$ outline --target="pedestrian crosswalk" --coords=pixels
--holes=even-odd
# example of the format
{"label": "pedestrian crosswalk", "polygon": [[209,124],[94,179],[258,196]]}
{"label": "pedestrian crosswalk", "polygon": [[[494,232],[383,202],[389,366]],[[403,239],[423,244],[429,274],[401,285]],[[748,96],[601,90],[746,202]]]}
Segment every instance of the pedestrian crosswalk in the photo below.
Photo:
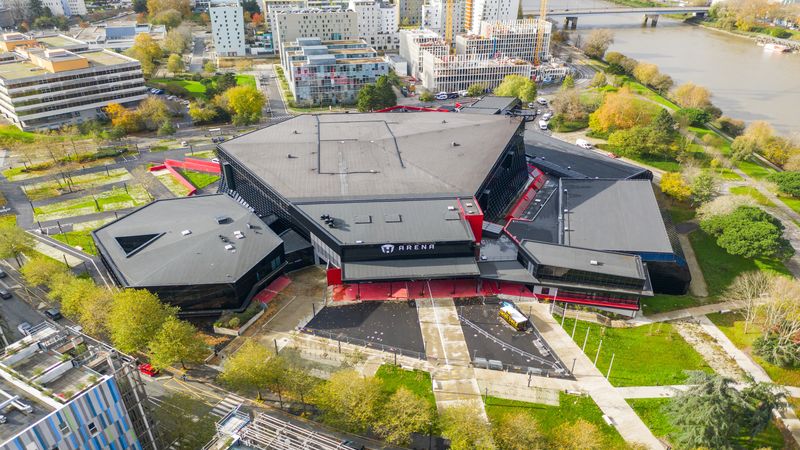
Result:
{"label": "pedestrian crosswalk", "polygon": [[229,413],[239,405],[247,402],[245,398],[232,394],[230,394],[219,402],[211,409],[210,414],[221,418]]}

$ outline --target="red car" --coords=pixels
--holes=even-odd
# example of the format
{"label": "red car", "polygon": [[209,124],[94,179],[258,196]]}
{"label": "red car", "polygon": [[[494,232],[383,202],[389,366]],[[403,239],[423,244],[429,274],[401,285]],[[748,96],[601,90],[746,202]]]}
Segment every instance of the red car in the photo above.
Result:
{"label": "red car", "polygon": [[152,366],[152,365],[148,363],[146,363],[138,365],[138,370],[143,374],[148,376],[153,377],[157,376],[159,374],[159,370],[153,367]]}

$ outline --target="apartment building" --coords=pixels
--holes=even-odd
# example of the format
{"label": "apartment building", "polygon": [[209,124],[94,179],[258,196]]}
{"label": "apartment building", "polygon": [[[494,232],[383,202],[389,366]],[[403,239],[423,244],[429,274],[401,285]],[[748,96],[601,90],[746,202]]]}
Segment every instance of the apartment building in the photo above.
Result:
{"label": "apartment building", "polygon": [[305,9],[309,8],[307,0],[263,0],[261,7],[261,10],[264,14],[266,24],[268,28],[275,35],[275,26],[273,19],[275,13],[290,10]]}
{"label": "apartment building", "polygon": [[397,0],[396,2],[398,6],[400,25],[407,26],[416,26],[422,24],[422,7],[424,3],[424,0]]}
{"label": "apartment building", "polygon": [[543,43],[540,55],[541,60],[548,60],[550,56],[550,41],[552,26],[550,22],[533,19],[526,19],[522,20],[494,21],[482,21],[479,26],[479,34],[458,35],[455,41],[457,54],[488,58],[502,56],[532,61],[537,37],[537,27],[540,25],[544,27]]}
{"label": "apartment building", "polygon": [[331,9],[311,9],[279,11],[274,13],[273,23],[276,25],[273,34],[276,44],[289,43],[304,38],[318,38],[323,41],[334,40],[345,40],[356,39],[358,35],[358,27],[357,12],[349,10],[345,10],[335,7]]}
{"label": "apartment building", "polygon": [[167,31],[165,25],[154,25],[146,23],[138,24],[132,21],[116,21],[96,24],[92,24],[85,28],[78,26],[70,28],[70,34],[86,43],[90,49],[105,48],[113,51],[122,52],[132,47],[136,36],[145,33],[150,35],[155,41],[160,42],[164,40]]}
{"label": "apartment building", "polygon": [[[429,0],[422,8],[422,23],[424,27],[434,31],[445,37],[446,19],[446,4],[447,0]],[[466,6],[464,1],[458,1],[454,0],[452,12],[452,36],[454,37],[458,34],[464,32]]]}
{"label": "apartment building", "polygon": [[212,1],[209,10],[214,48],[215,53],[217,57],[223,57],[246,56],[244,22],[243,9],[237,0],[221,0],[219,1]]}
{"label": "apartment building", "polygon": [[449,52],[448,47],[439,34],[433,31],[424,29],[404,29],[399,32],[399,55],[408,62],[408,74],[416,78],[421,78],[421,74],[423,70],[423,51],[427,51],[437,56],[446,56]]}
{"label": "apartment building", "polygon": [[151,418],[149,403],[134,360],[78,332],[44,322],[31,328],[23,339],[9,345],[0,357],[0,399],[2,422],[0,426],[0,450],[39,449],[76,450],[94,448],[129,450],[155,450],[159,447],[157,434]]}
{"label": "apartment building", "polygon": [[464,30],[469,33],[476,34],[480,34],[480,30],[481,22],[485,21],[490,22],[503,21],[503,22],[517,19],[520,5],[520,0],[465,0],[465,19]]}
{"label": "apartment building", "polygon": [[300,38],[292,42],[281,44],[281,59],[291,91],[297,104],[305,106],[343,104],[355,104],[359,90],[366,84],[374,83],[379,76],[387,74],[389,70],[389,64],[372,48],[363,40],[334,40],[324,41],[318,38]]}
{"label": "apartment building", "polygon": [[69,17],[87,14],[87,9],[84,0],[43,0],[42,5],[50,10],[53,15],[60,15]]}
{"label": "apartment building", "polygon": [[124,106],[132,106],[147,97],[147,92],[140,64],[137,60],[106,50],[87,50],[85,43],[78,51],[52,47],[54,45],[73,42],[56,36],[37,38],[19,33],[8,33],[0,36],[0,50],[13,51],[14,58],[0,63],[0,113],[23,130],[56,128],[66,124],[90,120],[104,115],[102,109],[110,103],[118,103]]}
{"label": "apartment building", "polygon": [[372,47],[377,50],[397,50],[399,46],[398,21],[399,15],[398,6],[389,3],[382,0],[350,0],[348,8],[357,13],[358,36],[363,39]]}
{"label": "apartment building", "polygon": [[489,90],[496,88],[507,75],[518,75],[528,78],[533,77],[534,67],[530,62],[520,59],[502,57],[496,58],[488,58],[469,55],[454,55],[438,56],[428,51],[423,51],[423,67],[422,76],[423,86],[428,90],[434,92],[442,91],[451,92],[467,89],[471,84],[479,83]]}

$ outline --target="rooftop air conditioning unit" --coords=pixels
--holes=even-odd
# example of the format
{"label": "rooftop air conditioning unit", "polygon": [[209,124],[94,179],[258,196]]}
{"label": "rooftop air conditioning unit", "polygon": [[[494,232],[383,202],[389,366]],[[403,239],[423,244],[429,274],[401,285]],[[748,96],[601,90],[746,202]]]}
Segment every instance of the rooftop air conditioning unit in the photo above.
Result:
{"label": "rooftop air conditioning unit", "polygon": [[234,248],[234,246],[230,244],[229,244],[224,247],[227,250],[233,250]]}
{"label": "rooftop air conditioning unit", "polygon": [[453,206],[449,206],[446,208],[450,211],[454,211],[455,209],[455,207]]}
{"label": "rooftop air conditioning unit", "polygon": [[595,266],[599,265],[599,262],[596,260],[590,260],[590,264]]}
{"label": "rooftop air conditioning unit", "polygon": [[184,236],[190,235],[192,233],[191,230],[185,229],[187,230],[184,230],[180,233]]}

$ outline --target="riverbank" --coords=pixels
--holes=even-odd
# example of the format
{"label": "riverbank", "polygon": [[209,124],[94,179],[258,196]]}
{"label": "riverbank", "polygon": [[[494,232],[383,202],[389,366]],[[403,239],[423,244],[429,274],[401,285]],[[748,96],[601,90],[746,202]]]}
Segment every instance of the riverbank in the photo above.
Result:
{"label": "riverbank", "polygon": [[792,43],[800,44],[800,33],[792,30],[786,30],[792,33],[792,37],[788,39],[784,39],[778,38],[767,33],[751,32],[745,32],[737,30],[729,30],[718,26],[715,22],[707,20],[686,20],[685,23],[692,25],[696,25],[709,30],[715,31],[729,35],[748,39],[753,41],[757,41],[760,39],[767,39],[776,41],[788,41]]}

